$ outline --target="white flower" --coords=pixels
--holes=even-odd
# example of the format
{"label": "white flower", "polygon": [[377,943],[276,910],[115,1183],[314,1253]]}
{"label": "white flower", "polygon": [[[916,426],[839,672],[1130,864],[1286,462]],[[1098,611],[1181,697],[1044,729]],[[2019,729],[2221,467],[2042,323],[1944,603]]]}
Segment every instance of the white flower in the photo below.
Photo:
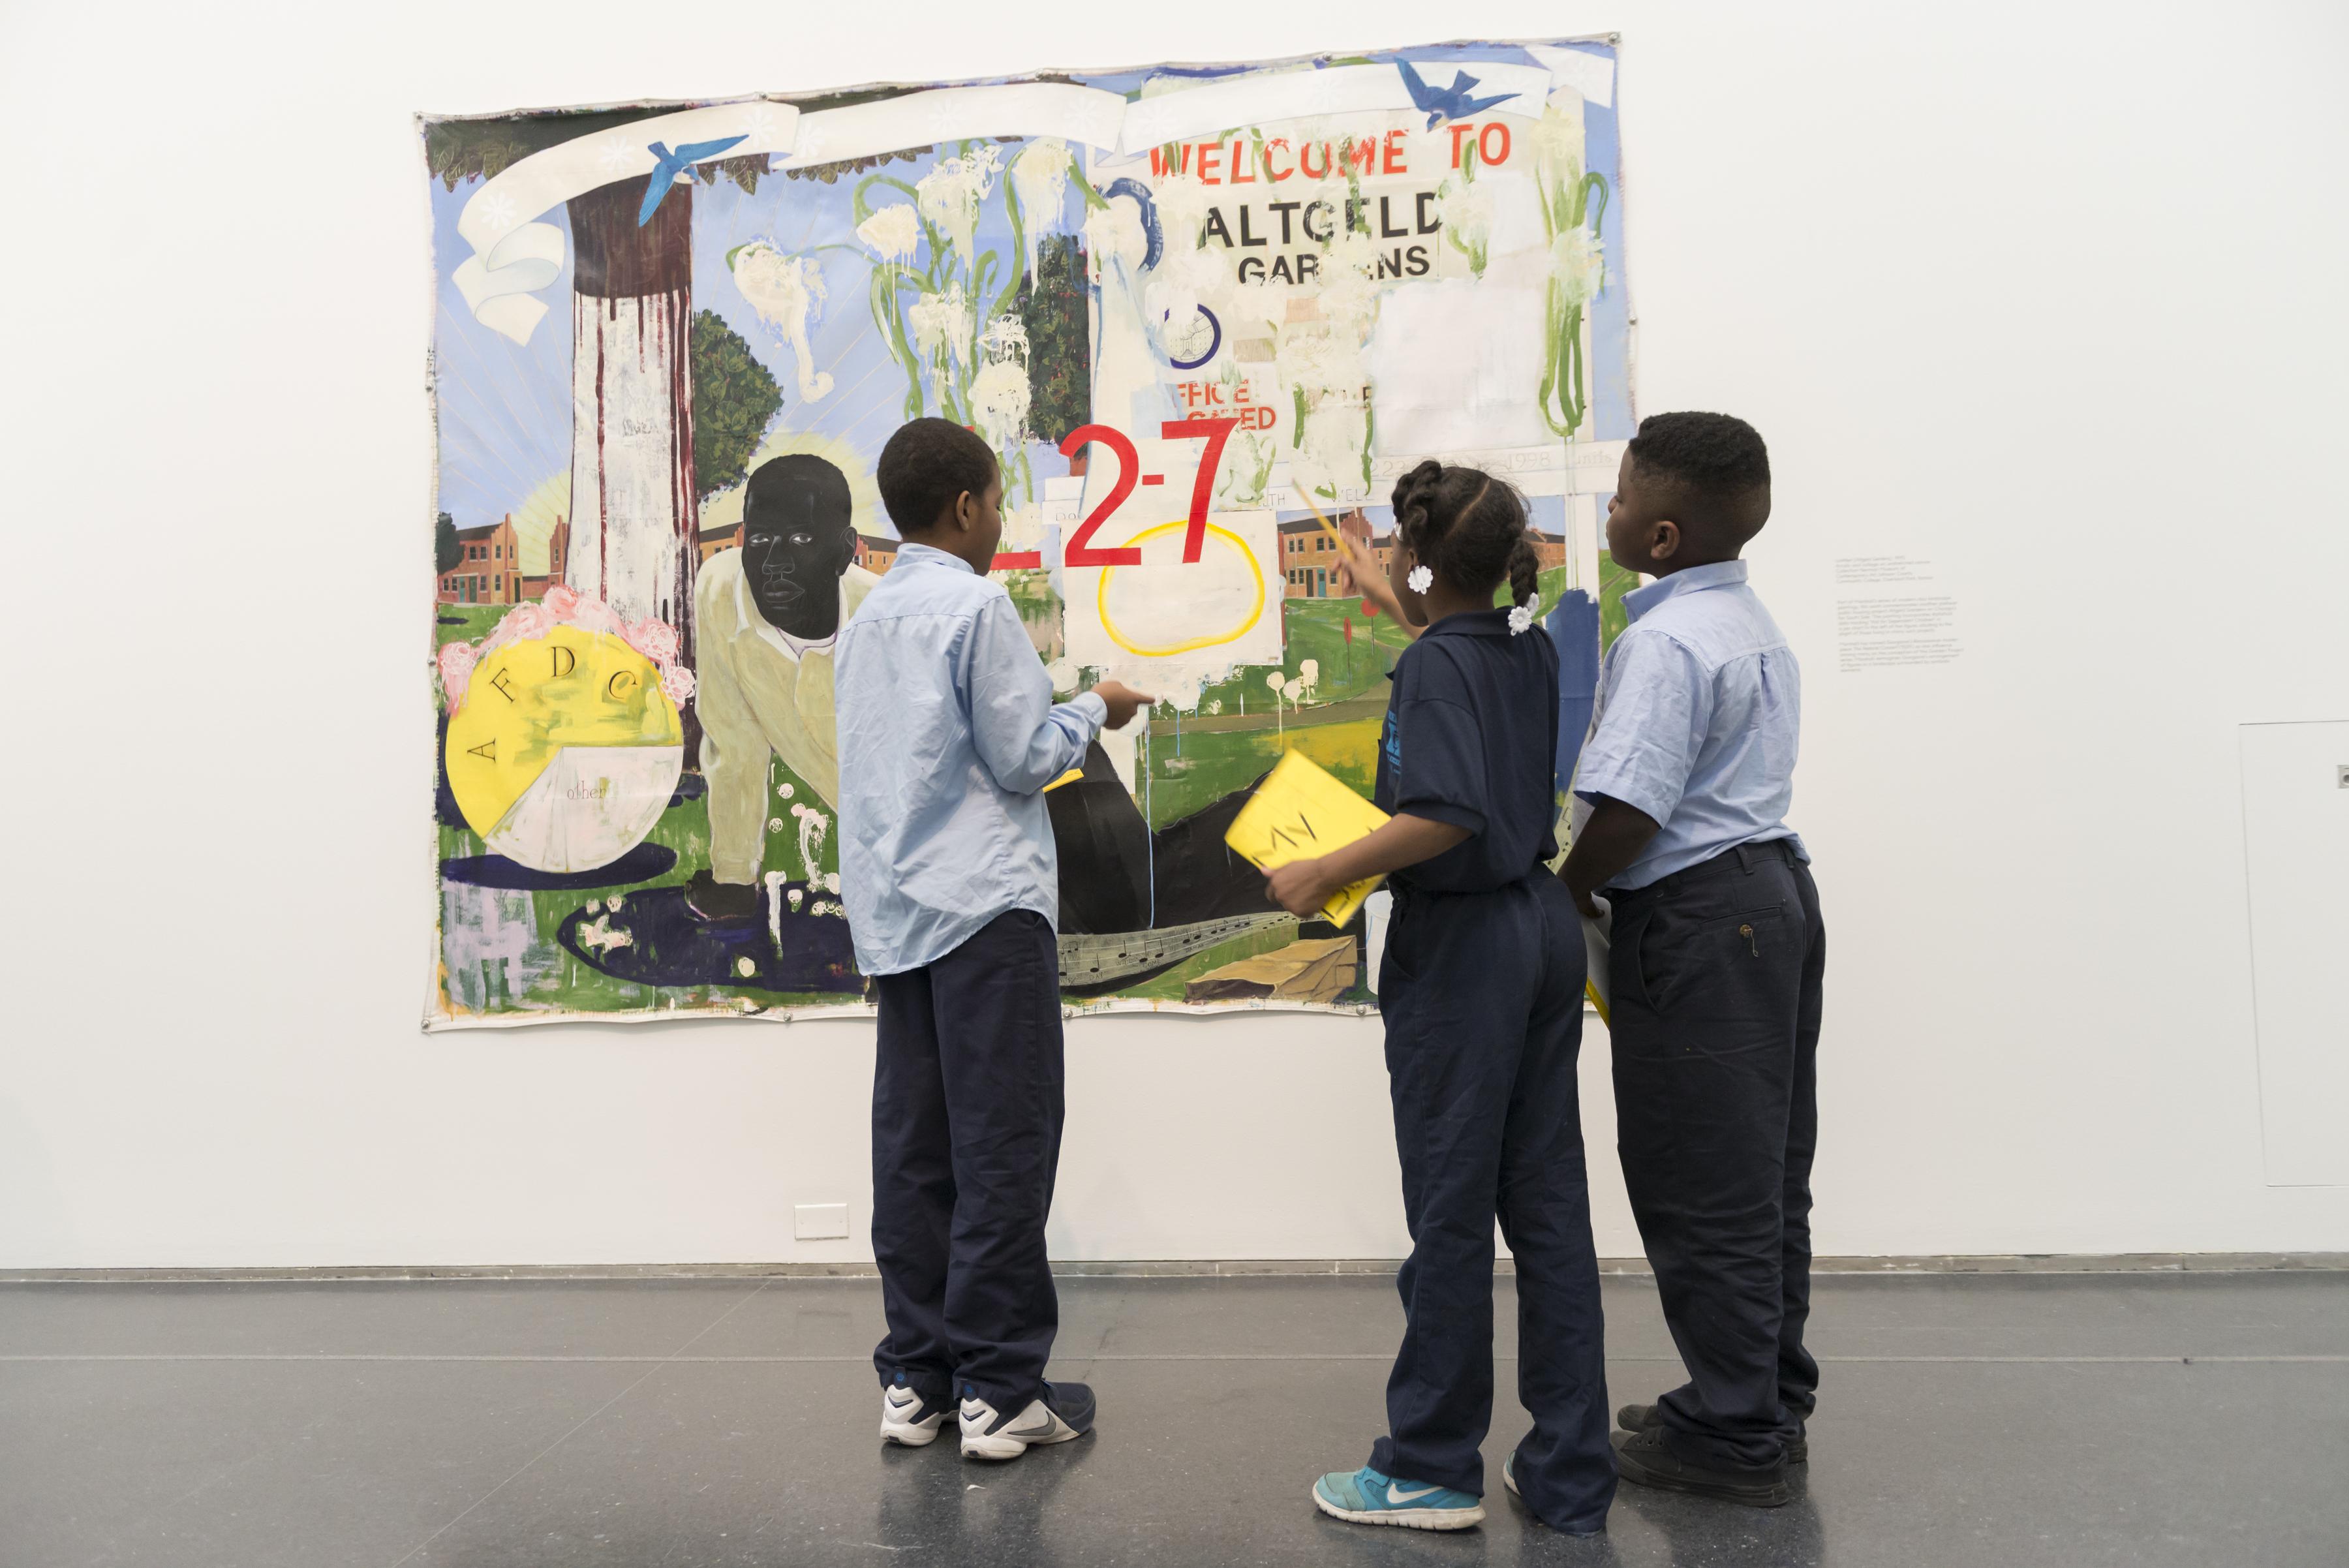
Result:
{"label": "white flower", "polygon": [[1489,241],[1494,208],[1490,186],[1447,180],[1439,190],[1437,207],[1448,235],[1473,253]]}
{"label": "white flower", "polygon": [[1002,359],[988,364],[976,375],[969,390],[970,406],[982,433],[998,449],[1008,449],[1022,437],[1031,399],[1030,378],[1026,367],[1014,359]]}
{"label": "white flower", "polygon": [[767,107],[760,106],[751,110],[745,122],[745,131],[748,143],[755,150],[767,149],[776,133],[779,125],[775,116]]}
{"label": "white flower", "polygon": [[777,792],[779,797],[787,800],[791,799],[794,793],[794,785],[786,780],[778,784]]}
{"label": "white flower", "polygon": [[990,192],[1001,154],[996,146],[988,143],[967,158],[943,159],[916,184],[916,202],[922,214],[945,234],[964,263],[969,265],[980,204]]}
{"label": "white flower", "polygon": [[1512,636],[1522,634],[1533,625],[1540,601],[1537,593],[1525,604],[1513,607],[1508,613],[1508,625]]}
{"label": "white flower", "polygon": [[781,832],[784,830],[786,825],[783,819],[780,817],[771,817],[768,821],[767,827],[770,832]]}
{"label": "white flower", "polygon": [[1551,275],[1559,284],[1567,306],[1581,304],[1604,286],[1603,243],[1586,227],[1578,224],[1562,231],[1552,242],[1550,254]]}
{"label": "white flower", "polygon": [[885,262],[911,262],[919,245],[919,222],[915,208],[903,202],[879,208],[855,230],[857,236]]}
{"label": "white flower", "polygon": [[1559,171],[1567,177],[1569,185],[1578,180],[1584,142],[1584,128],[1579,115],[1562,112],[1556,105],[1547,105],[1532,129],[1531,138],[1537,158],[1566,166]]}
{"label": "white flower", "polygon": [[795,911],[799,910],[805,898],[805,892],[803,888],[794,888],[788,889],[786,896],[791,908]]}
{"label": "white flower", "polygon": [[1058,227],[1061,220],[1071,164],[1067,143],[1057,138],[1042,138],[1028,145],[1012,162],[1009,178],[1019,204],[1025,224],[1029,271],[1035,272],[1040,234]]}
{"label": "white flower", "polygon": [[735,965],[737,975],[748,979],[757,974],[757,966],[754,961],[747,956],[738,957]]}
{"label": "white flower", "polygon": [[1118,263],[1129,273],[1139,270],[1149,248],[1139,204],[1128,195],[1110,197],[1105,209],[1092,213],[1084,224],[1086,248],[1097,281],[1102,267],[1112,260]]}
{"label": "white flower", "polygon": [[840,877],[837,872],[824,874],[823,880],[825,890],[835,895],[841,891]]}
{"label": "white flower", "polygon": [[1423,564],[1414,566],[1407,577],[1407,586],[1415,593],[1425,594],[1433,585],[1433,571],[1426,566]]}
{"label": "white flower", "polygon": [[1223,711],[1223,705],[1219,698],[1209,701],[1206,705],[1206,712],[1211,716],[1220,715]]}
{"label": "white flower", "polygon": [[626,138],[616,136],[606,139],[598,144],[597,160],[602,171],[608,175],[616,176],[625,172],[633,161],[637,149]]}
{"label": "white flower", "polygon": [[483,221],[492,229],[503,229],[512,223],[515,216],[515,207],[512,200],[502,192],[489,192],[481,200]]}
{"label": "white flower", "polygon": [[913,330],[916,348],[933,362],[942,366],[950,358],[958,362],[967,358],[974,325],[974,312],[958,281],[942,294],[926,296],[906,308],[906,318]]}
{"label": "white flower", "polygon": [[730,254],[730,265],[738,289],[756,312],[793,349],[797,358],[799,390],[806,401],[817,401],[833,389],[832,377],[813,366],[810,337],[812,324],[820,318],[827,293],[820,267],[812,257],[786,254],[764,240],[749,243]]}

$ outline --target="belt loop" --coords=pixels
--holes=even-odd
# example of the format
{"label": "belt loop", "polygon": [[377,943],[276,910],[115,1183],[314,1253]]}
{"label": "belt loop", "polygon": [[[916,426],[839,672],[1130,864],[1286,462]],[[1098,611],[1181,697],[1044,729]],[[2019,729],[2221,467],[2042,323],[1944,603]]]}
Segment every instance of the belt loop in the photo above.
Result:
{"label": "belt loop", "polygon": [[1733,847],[1733,852],[1744,874],[1748,876],[1752,875],[1754,867],[1746,845],[1742,844]]}

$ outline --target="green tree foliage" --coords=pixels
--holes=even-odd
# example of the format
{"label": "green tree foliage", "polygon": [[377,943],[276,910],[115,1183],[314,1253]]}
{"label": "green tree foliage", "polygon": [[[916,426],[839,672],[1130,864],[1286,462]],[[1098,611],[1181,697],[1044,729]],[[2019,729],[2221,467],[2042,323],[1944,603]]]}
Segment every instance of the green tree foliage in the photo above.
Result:
{"label": "green tree foliage", "polygon": [[748,343],[711,310],[697,311],[689,335],[697,501],[739,483],[784,400],[773,377],[753,355]]}
{"label": "green tree foliage", "polygon": [[438,514],[434,535],[435,576],[449,573],[461,562],[462,551],[451,514],[442,512]]}
{"label": "green tree foliage", "polygon": [[1019,298],[1018,308],[1028,336],[1031,401],[1028,428],[1039,438],[1056,442],[1090,420],[1090,350],[1086,256],[1076,235],[1049,235],[1040,240],[1037,269]]}

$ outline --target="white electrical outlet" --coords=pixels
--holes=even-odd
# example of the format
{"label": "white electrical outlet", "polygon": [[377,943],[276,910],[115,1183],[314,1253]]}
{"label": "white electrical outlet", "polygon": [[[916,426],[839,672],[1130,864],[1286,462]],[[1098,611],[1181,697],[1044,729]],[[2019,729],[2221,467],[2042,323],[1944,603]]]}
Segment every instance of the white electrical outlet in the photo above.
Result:
{"label": "white electrical outlet", "polygon": [[813,1240],[846,1239],[850,1235],[848,1207],[845,1203],[830,1204],[805,1204],[794,1206],[795,1238],[802,1241]]}

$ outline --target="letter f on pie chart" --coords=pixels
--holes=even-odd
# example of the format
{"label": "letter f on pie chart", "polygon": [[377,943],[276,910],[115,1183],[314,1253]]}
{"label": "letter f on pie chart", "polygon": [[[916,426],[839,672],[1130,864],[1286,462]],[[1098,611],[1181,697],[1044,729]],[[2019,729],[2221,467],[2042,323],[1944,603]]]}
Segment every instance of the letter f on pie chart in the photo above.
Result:
{"label": "letter f on pie chart", "polygon": [[678,710],[661,690],[659,669],[619,638],[558,625],[541,638],[516,640],[480,659],[447,733],[446,763],[450,787],[465,820],[491,850],[538,870],[577,873],[608,864],[636,846],[651,831],[674,792],[683,764],[682,732]]}

